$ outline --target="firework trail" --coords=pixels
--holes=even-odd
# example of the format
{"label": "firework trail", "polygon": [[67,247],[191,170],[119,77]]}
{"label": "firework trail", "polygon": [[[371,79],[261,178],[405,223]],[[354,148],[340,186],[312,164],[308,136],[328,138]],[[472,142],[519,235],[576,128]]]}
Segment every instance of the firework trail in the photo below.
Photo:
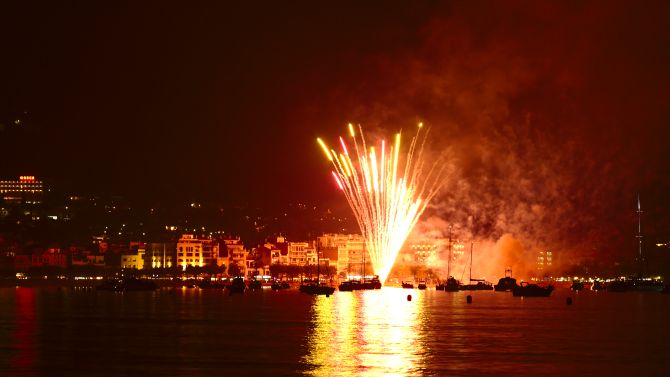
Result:
{"label": "firework trail", "polygon": [[341,153],[331,149],[318,137],[317,141],[333,166],[332,174],[337,185],[343,192],[353,212],[361,230],[375,273],[379,276],[381,283],[385,281],[403,244],[431,199],[436,195],[443,182],[446,165],[439,159],[429,164],[424,160],[423,148],[428,136],[428,130],[422,132],[423,124],[419,123],[417,131],[405,154],[401,153],[401,134],[397,133],[393,144],[389,147],[383,139],[377,149],[373,146],[368,146],[360,125],[358,129],[358,138],[353,125],[349,123],[349,132],[353,145],[353,155],[349,154],[348,143],[340,136]]}

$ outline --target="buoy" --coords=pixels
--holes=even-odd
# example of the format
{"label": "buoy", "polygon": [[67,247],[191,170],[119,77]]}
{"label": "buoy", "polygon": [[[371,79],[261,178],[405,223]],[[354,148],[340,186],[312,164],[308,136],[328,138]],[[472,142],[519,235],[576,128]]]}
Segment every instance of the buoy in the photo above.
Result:
{"label": "buoy", "polygon": [[411,295],[407,295],[407,301],[411,301],[412,300],[412,296]]}
{"label": "buoy", "polygon": [[571,297],[567,297],[566,300],[566,304],[568,305],[572,305],[573,301]]}
{"label": "buoy", "polygon": [[470,304],[472,303],[472,296],[470,295],[469,294],[466,298],[467,303]]}

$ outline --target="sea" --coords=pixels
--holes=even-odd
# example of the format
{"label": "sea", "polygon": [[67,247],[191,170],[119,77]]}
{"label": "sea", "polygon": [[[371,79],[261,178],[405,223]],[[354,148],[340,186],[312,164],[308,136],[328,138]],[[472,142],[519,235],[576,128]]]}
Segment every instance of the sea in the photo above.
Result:
{"label": "sea", "polygon": [[[274,291],[265,289],[230,296],[226,291],[179,288],[166,288],[151,292],[110,292],[79,288],[0,288],[0,376],[441,376],[670,376],[670,295],[655,293],[555,290],[549,298],[519,298],[507,293],[489,291],[451,292],[386,287],[372,291],[336,292],[329,297],[302,294],[296,290]],[[467,304],[466,296],[471,294],[472,302]]]}

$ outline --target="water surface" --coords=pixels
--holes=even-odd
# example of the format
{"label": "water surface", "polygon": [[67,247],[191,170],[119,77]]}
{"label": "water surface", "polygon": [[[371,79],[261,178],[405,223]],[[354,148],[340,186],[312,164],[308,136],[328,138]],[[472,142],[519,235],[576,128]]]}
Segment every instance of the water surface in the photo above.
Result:
{"label": "water surface", "polygon": [[[262,291],[230,296],[218,290],[184,289],[121,293],[76,289],[36,288],[0,288],[0,376],[134,376],[145,374],[160,376],[289,375],[302,374],[320,376],[343,375],[359,376],[398,375],[498,376],[502,375],[563,376],[569,375],[638,376],[664,376],[670,374],[670,296],[653,293],[572,292],[558,289],[550,298],[515,298],[508,293],[423,291],[385,288],[380,291],[337,292],[330,297],[313,297],[294,291]],[[473,304],[466,304],[466,294],[473,295]],[[565,298],[573,296],[573,305],[566,305]]]}

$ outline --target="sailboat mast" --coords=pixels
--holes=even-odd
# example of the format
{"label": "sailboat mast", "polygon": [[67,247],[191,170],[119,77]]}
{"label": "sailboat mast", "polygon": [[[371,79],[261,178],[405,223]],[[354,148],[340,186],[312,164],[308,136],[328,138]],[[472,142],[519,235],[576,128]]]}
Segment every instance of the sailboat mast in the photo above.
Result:
{"label": "sailboat mast", "polygon": [[317,285],[321,284],[320,283],[320,254],[318,248],[316,248],[317,258]]}
{"label": "sailboat mast", "polygon": [[641,230],[641,216],[642,212],[639,194],[638,193],[637,200],[637,204],[638,226],[638,233],[636,237],[638,240],[638,258],[640,266],[639,265],[641,275],[643,273],[644,265],[646,261],[643,253],[643,249],[642,245],[643,241],[643,236]]}
{"label": "sailboat mast", "polygon": [[449,229],[449,250],[448,269],[448,277],[451,277],[450,269],[452,257],[452,227],[450,224]]}
{"label": "sailboat mast", "polygon": [[469,282],[471,283],[472,279],[471,280],[471,275],[473,259],[472,260],[473,254],[473,242],[471,242],[470,260],[469,278]]}

